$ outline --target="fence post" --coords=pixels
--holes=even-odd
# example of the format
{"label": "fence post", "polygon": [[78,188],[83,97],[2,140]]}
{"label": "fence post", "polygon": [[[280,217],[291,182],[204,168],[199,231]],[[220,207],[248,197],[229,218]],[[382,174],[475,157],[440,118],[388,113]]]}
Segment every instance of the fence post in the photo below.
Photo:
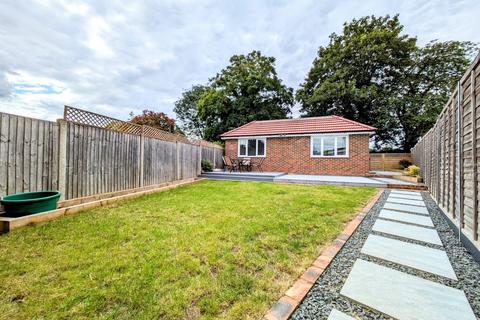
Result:
{"label": "fence post", "polygon": [[460,81],[459,80],[457,91],[457,117],[458,134],[457,141],[458,145],[457,149],[458,169],[457,185],[458,191],[458,214],[459,218],[458,220],[459,236],[459,240],[461,239],[461,235],[463,226],[463,191],[463,140],[462,142],[463,129],[462,94],[461,90],[462,90]]}
{"label": "fence post", "polygon": [[202,145],[200,142],[198,150],[199,150],[198,162],[199,164],[197,167],[197,175],[201,175],[202,167],[201,163],[202,161]]}
{"label": "fence post", "polygon": [[477,177],[477,143],[476,114],[476,100],[475,89],[476,85],[475,80],[475,72],[473,69],[470,74],[470,94],[472,113],[472,158],[473,180],[472,185],[473,197],[473,238],[476,242],[478,239],[478,197],[477,193],[478,188],[477,183],[478,178]]}
{"label": "fence post", "polygon": [[175,141],[176,149],[176,180],[180,180],[181,175],[180,158],[179,142],[177,141]]}
{"label": "fence post", "polygon": [[58,190],[61,194],[60,200],[65,200],[66,197],[65,192],[66,194],[67,162],[67,121],[63,119],[56,119],[59,126],[59,145],[58,156],[59,154],[58,162],[59,160],[58,167]]}
{"label": "fence post", "polygon": [[144,153],[145,155],[144,148],[144,142],[145,138],[144,129],[144,125],[141,126],[140,146],[139,165],[139,187],[143,187],[144,185]]}
{"label": "fence post", "polygon": [[[385,171],[385,153],[382,153],[382,170]],[[323,146],[323,143],[322,144]]]}

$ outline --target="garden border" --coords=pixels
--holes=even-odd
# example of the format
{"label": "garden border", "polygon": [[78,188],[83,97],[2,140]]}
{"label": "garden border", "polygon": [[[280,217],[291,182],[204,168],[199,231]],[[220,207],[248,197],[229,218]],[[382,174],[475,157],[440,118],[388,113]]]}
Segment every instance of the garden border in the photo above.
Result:
{"label": "garden border", "polygon": [[342,232],[338,235],[336,239],[332,241],[328,247],[324,248],[320,255],[312,264],[296,281],[277,302],[275,302],[265,315],[263,319],[272,320],[287,320],[293,312],[302,301],[318,279],[344,245],[356,230],[370,210],[382,195],[385,189],[382,188],[375,193],[360,211],[346,226]]}

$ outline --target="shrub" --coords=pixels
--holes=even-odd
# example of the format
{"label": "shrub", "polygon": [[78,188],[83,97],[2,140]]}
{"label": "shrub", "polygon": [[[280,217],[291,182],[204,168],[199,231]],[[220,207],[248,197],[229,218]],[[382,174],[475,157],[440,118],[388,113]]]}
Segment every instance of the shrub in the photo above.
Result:
{"label": "shrub", "polygon": [[420,173],[420,169],[419,167],[414,165],[410,165],[407,170],[407,174],[408,176],[417,177]]}
{"label": "shrub", "polygon": [[412,164],[409,160],[403,159],[399,161],[399,165],[403,168],[405,169],[412,165]]}
{"label": "shrub", "polygon": [[213,167],[212,163],[208,160],[202,160],[201,163],[202,171],[206,172],[210,172],[213,171]]}

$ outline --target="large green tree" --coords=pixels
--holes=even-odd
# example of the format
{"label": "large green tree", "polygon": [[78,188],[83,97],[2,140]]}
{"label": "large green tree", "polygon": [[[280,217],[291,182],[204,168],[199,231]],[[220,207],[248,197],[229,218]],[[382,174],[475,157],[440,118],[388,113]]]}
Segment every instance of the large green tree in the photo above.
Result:
{"label": "large green tree", "polygon": [[293,89],[283,84],[275,69],[275,58],[262,55],[259,51],[254,51],[246,55],[235,55],[230,58],[230,64],[211,79],[207,88],[198,101],[198,116],[203,125],[203,138],[212,141],[217,141],[222,133],[254,120],[282,119],[287,117],[294,102]]}
{"label": "large green tree", "polygon": [[189,136],[204,139],[204,134],[205,124],[200,118],[198,112],[198,103],[201,97],[208,89],[208,87],[203,85],[193,85],[190,89],[183,92],[181,98],[175,102],[174,112],[176,113],[177,119],[179,123],[180,128]]}
{"label": "large green tree", "polygon": [[397,132],[398,144],[403,150],[408,151],[415,145],[419,138],[425,134],[434,124],[439,114],[448,100],[457,83],[468,67],[471,62],[470,58],[476,47],[472,42],[451,41],[445,42],[432,41],[425,46],[419,48],[412,54],[410,63],[405,69],[401,77],[397,82],[396,93],[390,97],[389,105],[394,112],[391,122],[391,127]]}
{"label": "large green tree", "polygon": [[398,17],[382,17],[368,16],[345,23],[342,34],[331,34],[329,44],[325,47],[320,47],[312,67],[297,93],[296,97],[300,104],[303,116],[311,116],[336,114],[374,126],[378,128],[375,140],[377,148],[384,146],[396,147],[409,151],[423,133],[431,126],[439,112],[448,98],[452,85],[467,68],[472,44],[464,42],[433,42],[422,48],[418,47],[414,38],[402,33],[403,29]]}

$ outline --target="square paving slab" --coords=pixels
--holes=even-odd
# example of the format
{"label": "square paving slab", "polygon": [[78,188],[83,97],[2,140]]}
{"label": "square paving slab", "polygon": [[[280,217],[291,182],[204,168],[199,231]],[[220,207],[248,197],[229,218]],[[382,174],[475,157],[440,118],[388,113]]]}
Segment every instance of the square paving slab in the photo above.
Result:
{"label": "square paving slab", "polygon": [[399,190],[397,190],[395,189],[390,192],[400,194],[413,195],[421,195],[420,192],[411,191]]}
{"label": "square paving slab", "polygon": [[421,214],[425,215],[429,215],[429,213],[426,207],[413,206],[411,205],[403,204],[391,203],[387,202],[384,206],[385,209],[389,209],[397,211],[407,212]]}
{"label": "square paving slab", "polygon": [[398,222],[395,222],[378,219],[375,223],[372,229],[374,231],[380,232],[397,236],[439,245],[443,245],[438,235],[436,230],[418,226],[410,225]]}
{"label": "square paving slab", "polygon": [[402,195],[400,194],[390,193],[389,198],[402,199],[412,200],[423,201],[423,198],[420,196]]}
{"label": "square paving slab", "polygon": [[332,309],[332,310],[327,320],[356,320],[356,319],[342,312],[335,309]]}
{"label": "square paving slab", "polygon": [[362,253],[410,267],[456,280],[457,278],[446,253],[444,251],[406,242],[375,235],[369,235],[361,251]]}
{"label": "square paving slab", "polygon": [[359,259],[355,263],[341,291],[342,295],[396,319],[409,320],[452,320],[456,319],[469,320],[475,320],[475,316],[463,291],[401,272]]}
{"label": "square paving slab", "polygon": [[387,202],[390,203],[405,204],[409,205],[413,205],[417,206],[426,207],[426,206],[423,200],[402,199],[401,199],[389,196],[387,199]]}
{"label": "square paving slab", "polygon": [[434,225],[430,217],[420,215],[401,212],[389,210],[387,209],[382,209],[380,212],[379,217],[382,218],[399,221],[400,222],[410,223],[429,227],[434,227]]}

